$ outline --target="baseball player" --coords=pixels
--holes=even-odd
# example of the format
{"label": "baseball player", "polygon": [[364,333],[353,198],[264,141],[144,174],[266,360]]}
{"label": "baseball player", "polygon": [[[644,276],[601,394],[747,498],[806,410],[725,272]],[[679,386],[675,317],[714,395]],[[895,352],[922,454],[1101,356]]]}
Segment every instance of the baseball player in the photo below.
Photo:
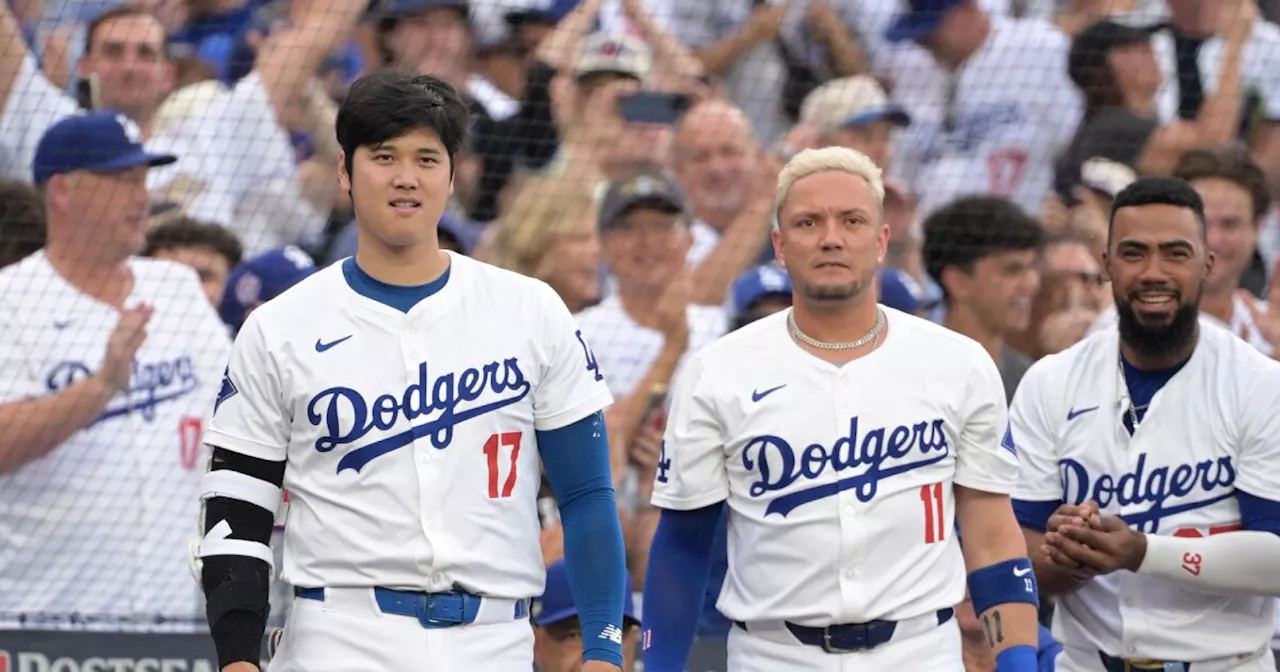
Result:
{"label": "baseball player", "polygon": [[1206,249],[1204,204],[1194,188],[1182,180],[1145,178],[1120,191],[1113,205],[1106,262],[1119,315],[1117,324],[1033,365],[1019,387],[1009,413],[1022,473],[1014,504],[1045,593],[1059,595],[1053,630],[1066,647],[1057,668],[1069,672],[1134,670],[1275,671],[1269,644],[1275,617],[1273,596],[1280,596],[1280,501],[1280,443],[1280,366],[1228,331],[1198,319],[1198,303],[1214,259]]}
{"label": "baseball player", "polygon": [[350,193],[360,228],[357,255],[324,268],[253,311],[238,334],[206,440],[214,449],[202,492],[204,536],[195,548],[214,641],[224,672],[256,669],[272,568],[268,540],[283,485],[291,495],[285,528],[282,578],[294,588],[295,600],[271,667],[274,672],[376,670],[457,670],[499,672],[529,669],[533,661],[528,601],[542,592],[544,579],[536,501],[541,464],[559,502],[568,568],[582,627],[584,672],[616,671],[621,663],[624,550],[609,471],[608,445],[601,410],[611,402],[601,371],[565,306],[547,285],[440,249],[435,228],[452,190],[454,156],[465,139],[468,114],[455,89],[435,77],[380,72],[355,81],[337,116],[341,187]]}
{"label": "baseball player", "polygon": [[[880,171],[868,157],[847,148],[830,147],[798,153],[781,172],[776,191],[778,228],[773,231],[774,250],[794,284],[794,307],[749,324],[696,353],[677,382],[652,500],[663,512],[653,544],[644,596],[644,661],[647,672],[679,672],[690,649],[702,599],[717,520],[728,505],[728,573],[717,607],[735,623],[728,640],[729,670],[958,670],[963,663],[954,606],[964,598],[966,581],[1001,670],[1036,670],[1037,588],[1007,493],[1016,487],[1017,461],[1007,441],[1004,391],[992,360],[977,343],[919,318],[878,306],[872,285],[889,237],[879,211],[884,193]],[[951,532],[958,520],[969,541],[961,551]]]}
{"label": "baseball player", "polygon": [[70,116],[51,126],[38,145],[31,175],[43,194],[48,230],[43,249],[0,271],[0,628],[89,629],[104,631],[196,631],[201,627],[199,593],[187,577],[185,543],[198,508],[194,498],[204,471],[201,436],[232,345],[192,269],[175,262],[140,258],[147,229],[146,173],[154,166],[173,162],[174,156],[146,152],[131,119],[109,111]]}

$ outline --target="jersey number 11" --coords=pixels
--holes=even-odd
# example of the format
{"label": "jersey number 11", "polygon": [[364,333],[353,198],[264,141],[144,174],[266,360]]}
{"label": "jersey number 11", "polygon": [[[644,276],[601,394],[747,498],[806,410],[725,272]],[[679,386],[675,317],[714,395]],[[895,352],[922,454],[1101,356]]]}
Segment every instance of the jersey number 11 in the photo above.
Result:
{"label": "jersey number 11", "polygon": [[921,487],[920,496],[924,506],[925,530],[925,544],[932,544],[945,539],[945,520],[943,500],[942,482]]}

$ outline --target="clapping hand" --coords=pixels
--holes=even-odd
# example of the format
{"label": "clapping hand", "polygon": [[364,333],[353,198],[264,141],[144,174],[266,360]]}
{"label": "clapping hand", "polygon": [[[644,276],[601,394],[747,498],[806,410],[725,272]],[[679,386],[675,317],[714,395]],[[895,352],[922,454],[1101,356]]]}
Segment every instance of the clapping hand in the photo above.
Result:
{"label": "clapping hand", "polygon": [[1136,571],[1141,565],[1146,553],[1146,536],[1132,529],[1120,517],[1101,514],[1097,503],[1090,501],[1076,507],[1064,504],[1050,519],[1041,549],[1052,564],[1065,569],[1075,577],[1085,579],[1121,570]]}

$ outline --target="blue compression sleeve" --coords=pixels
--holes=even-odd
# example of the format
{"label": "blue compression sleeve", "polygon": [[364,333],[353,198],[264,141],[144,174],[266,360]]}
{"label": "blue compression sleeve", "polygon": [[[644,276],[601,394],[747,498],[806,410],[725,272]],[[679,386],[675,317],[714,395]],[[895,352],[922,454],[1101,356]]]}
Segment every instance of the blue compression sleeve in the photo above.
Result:
{"label": "blue compression sleeve", "polygon": [[598,412],[573,424],[554,430],[535,432],[547,479],[557,498],[563,530],[566,568],[583,635],[584,659],[603,661],[622,666],[622,616],[626,585],[626,563],[624,543],[611,478],[609,446],[602,412]]}
{"label": "blue compression sleeve", "polygon": [[682,672],[694,641],[706,591],[717,527],[724,505],[718,504],[690,511],[663,510],[652,543],[644,591],[643,636],[644,647],[643,658],[646,672]]}
{"label": "blue compression sleeve", "polygon": [[1269,532],[1280,535],[1280,502],[1255,496],[1238,489],[1235,494],[1241,514],[1242,524],[1245,530]]}

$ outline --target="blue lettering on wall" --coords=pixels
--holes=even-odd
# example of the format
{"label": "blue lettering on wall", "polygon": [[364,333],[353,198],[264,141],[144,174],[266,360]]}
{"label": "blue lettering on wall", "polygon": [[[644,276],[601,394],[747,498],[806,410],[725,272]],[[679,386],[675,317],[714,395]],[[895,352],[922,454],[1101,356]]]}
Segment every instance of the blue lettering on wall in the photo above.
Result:
{"label": "blue lettering on wall", "polygon": [[[938,419],[890,428],[877,427],[860,434],[858,416],[850,418],[848,435],[839,438],[830,449],[819,443],[810,444],[798,453],[781,436],[761,435],[747,442],[742,451],[743,467],[758,474],[758,478],[750,487],[750,496],[755,497],[785,489],[801,479],[810,480],[818,478],[830,467],[837,473],[859,467],[867,467],[862,473],[792,492],[775,498],[767,507],[766,516],[776,513],[784,517],[800,506],[854,488],[859,501],[870,502],[876,495],[881,480],[937,463],[947,458],[950,453],[943,420]],[[919,459],[905,461],[913,451],[919,455]]]}
{"label": "blue lettering on wall", "polygon": [[[154,422],[158,405],[183,397],[196,390],[200,383],[192,358],[188,355],[181,355],[174,358],[152,361],[135,359],[132,364],[132,371],[129,386],[113,399],[101,413],[90,423],[90,427],[110,419],[136,412],[147,422]],[[93,372],[86,363],[78,361],[65,361],[53,366],[46,378],[46,387],[50,393],[58,393],[91,376]]]}
{"label": "blue lettering on wall", "polygon": [[[1109,474],[1099,474],[1095,478],[1083,464],[1071,459],[1059,460],[1059,469],[1064,489],[1064,502],[1078,505],[1092,498],[1104,509],[1113,503],[1123,506],[1150,505],[1145,511],[1121,515],[1125,522],[1143,532],[1158,532],[1162,519],[1189,511],[1209,506],[1233,496],[1236,473],[1230,457],[1225,457],[1193,463],[1158,467],[1147,470],[1147,454],[1139,455],[1135,469],[1116,478]],[[1166,502],[1172,498],[1183,498],[1198,492],[1210,497],[1170,506]],[[1220,493],[1225,488],[1228,492]]]}
{"label": "blue lettering on wall", "polygon": [[[428,436],[436,449],[445,449],[452,441],[454,428],[457,424],[519,402],[531,391],[531,385],[525,378],[515,357],[485,364],[481,369],[469,368],[458,374],[446,373],[430,379],[426,362],[418,364],[418,379],[399,394],[384,394],[369,402],[359,391],[336,385],[313,396],[307,407],[307,418],[313,426],[324,428],[325,435],[315,441],[316,451],[326,453],[341,445],[355,444],[373,430],[390,431],[402,418],[409,423],[438,411],[436,418],[374,442],[355,448],[342,457],[337,466],[338,473],[350,468],[358,473],[371,460]],[[497,399],[460,409],[460,405],[479,401],[488,394],[499,395]],[[344,411],[353,421],[341,422]]]}

